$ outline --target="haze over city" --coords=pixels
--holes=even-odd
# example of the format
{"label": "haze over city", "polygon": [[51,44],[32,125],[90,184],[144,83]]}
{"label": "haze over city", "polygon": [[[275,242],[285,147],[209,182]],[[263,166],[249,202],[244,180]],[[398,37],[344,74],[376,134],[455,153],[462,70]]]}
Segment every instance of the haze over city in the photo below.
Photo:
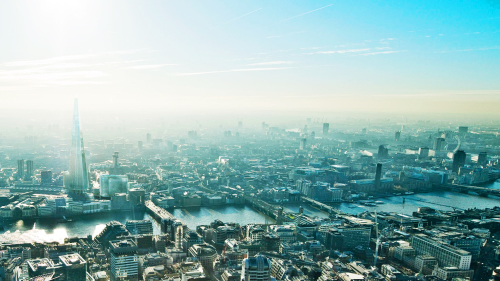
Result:
{"label": "haze over city", "polygon": [[0,281],[446,281],[500,281],[500,79],[500,1],[209,1],[0,1]]}

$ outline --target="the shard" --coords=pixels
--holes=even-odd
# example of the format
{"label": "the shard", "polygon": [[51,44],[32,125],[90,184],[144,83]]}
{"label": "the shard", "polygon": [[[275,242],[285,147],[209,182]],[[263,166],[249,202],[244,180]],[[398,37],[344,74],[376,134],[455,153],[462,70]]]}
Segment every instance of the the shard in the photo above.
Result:
{"label": "the shard", "polygon": [[78,100],[75,98],[74,107],[73,121],[72,136],[72,140],[70,153],[69,174],[70,178],[70,182],[69,191],[75,193],[84,193],[88,191],[89,183],[88,172],[85,157],[85,153],[84,149],[83,138],[81,132],[79,116],[78,104]]}

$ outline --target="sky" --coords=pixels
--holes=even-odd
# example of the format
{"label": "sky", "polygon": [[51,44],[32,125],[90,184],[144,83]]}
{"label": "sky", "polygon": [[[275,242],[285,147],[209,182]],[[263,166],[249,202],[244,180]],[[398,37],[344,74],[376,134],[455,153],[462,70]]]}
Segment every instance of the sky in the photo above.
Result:
{"label": "sky", "polygon": [[163,112],[176,114],[223,113],[234,114],[268,112],[295,114],[329,114],[349,112],[412,114],[464,114],[496,116],[500,114],[500,0],[468,1],[272,1],[212,1],[12,1],[0,0],[0,110],[72,110],[73,98],[79,98],[82,112],[120,111],[125,112]]}

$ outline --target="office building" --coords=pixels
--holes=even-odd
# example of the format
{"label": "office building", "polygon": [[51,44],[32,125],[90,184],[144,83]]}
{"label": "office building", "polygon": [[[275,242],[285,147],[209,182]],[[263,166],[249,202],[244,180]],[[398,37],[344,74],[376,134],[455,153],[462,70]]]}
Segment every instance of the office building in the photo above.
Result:
{"label": "office building", "polygon": [[455,267],[461,270],[469,270],[472,258],[472,255],[468,252],[457,247],[448,244],[442,241],[433,239],[423,234],[417,234],[412,237],[412,246],[415,250],[417,255],[430,255],[434,257],[438,260],[440,266]]}
{"label": "office building", "polygon": [[62,270],[64,278],[60,280],[71,281],[87,281],[87,264],[86,260],[77,253],[73,253],[71,254],[63,255],[59,256],[60,263],[62,267]]}
{"label": "office building", "polygon": [[326,135],[329,133],[329,123],[323,123],[323,134]]}
{"label": "office building", "polygon": [[458,173],[460,168],[464,166],[466,161],[466,155],[465,151],[461,150],[458,150],[454,153],[453,157],[452,172],[457,173]]}
{"label": "office building", "polygon": [[34,176],[34,170],[33,161],[31,160],[27,160],[26,163],[26,179],[29,179]]}
{"label": "office building", "polygon": [[487,158],[487,152],[481,152],[478,154],[478,158],[477,163],[482,166],[486,166],[488,161]]}
{"label": "office building", "polygon": [[152,137],[150,133],[147,133],[146,137],[146,141],[148,144],[152,142],[151,141]]}
{"label": "office building", "polygon": [[115,171],[118,169],[119,163],[118,165],[119,152],[114,152],[113,159],[113,168]]}
{"label": "office building", "polygon": [[41,171],[41,183],[44,184],[52,184],[52,171],[47,171],[47,170],[45,171]]}
{"label": "office building", "polygon": [[459,126],[458,130],[459,134],[463,135],[468,133],[468,127],[466,126]]}
{"label": "office building", "polygon": [[433,150],[434,149],[436,151],[442,151],[440,150],[444,149],[445,145],[445,139],[441,137],[437,137],[434,142]]}
{"label": "office building", "polygon": [[197,244],[190,247],[188,251],[189,255],[198,259],[198,261],[202,264],[203,268],[210,270],[214,269],[213,268],[214,261],[217,259],[218,255],[216,250],[213,246],[206,243],[202,243],[204,244]]}
{"label": "office building", "polygon": [[109,197],[113,196],[118,193],[126,193],[127,191],[128,181],[128,177],[125,175],[101,175],[99,180],[100,184],[100,195],[104,197]]}
{"label": "office building", "polygon": [[428,158],[429,154],[429,148],[427,147],[422,147],[420,148],[419,149],[419,160],[423,160],[427,158]]}
{"label": "office building", "polygon": [[23,179],[24,177],[24,159],[20,159],[22,160],[17,160],[18,167],[17,172],[17,176],[18,174],[19,179]]}
{"label": "office building", "polygon": [[130,239],[125,239],[123,240],[118,240],[110,241],[110,249],[109,247],[111,258],[111,281],[120,280],[138,281],[138,258],[137,253],[138,247],[134,240]]}
{"label": "office building", "polygon": [[80,194],[86,192],[89,188],[89,180],[88,173],[85,156],[84,146],[79,117],[78,102],[75,98],[74,106],[73,121],[72,136],[72,140],[70,152],[69,174],[70,176],[70,186],[68,187],[69,191],[75,193]]}
{"label": "office building", "polygon": [[259,255],[255,257],[250,257],[243,260],[242,265],[241,281],[271,281],[271,267],[272,269],[271,261],[267,258]]}
{"label": "office building", "polygon": [[305,150],[306,148],[306,142],[307,142],[306,138],[303,138],[302,140],[301,138],[300,145],[299,149],[301,150]]}
{"label": "office building", "polygon": [[380,145],[378,149],[378,158],[380,159],[387,158],[388,156],[388,149],[384,146],[386,145]]}
{"label": "office building", "polygon": [[398,141],[399,141],[401,136],[401,132],[400,131],[396,131],[395,134],[395,140]]}
{"label": "office building", "polygon": [[126,222],[126,227],[129,232],[134,235],[135,234],[153,234],[153,228],[152,221],[150,220],[131,220]]}

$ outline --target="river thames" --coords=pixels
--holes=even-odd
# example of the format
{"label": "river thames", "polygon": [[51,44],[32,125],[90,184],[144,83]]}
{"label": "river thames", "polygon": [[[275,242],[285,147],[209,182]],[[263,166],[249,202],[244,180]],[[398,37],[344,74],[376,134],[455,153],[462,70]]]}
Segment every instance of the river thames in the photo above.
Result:
{"label": "river thames", "polygon": [[[107,222],[114,220],[125,224],[127,220],[140,219],[152,220],[150,216],[143,212],[121,212],[117,213],[104,213],[75,218],[74,222],[61,223],[53,220],[19,221],[4,226],[4,234],[0,235],[0,242],[17,241],[62,241],[67,237],[84,237],[90,235],[95,235],[102,230]],[[365,211],[394,212],[410,215],[421,207],[429,207],[441,210],[445,210],[477,208],[490,208],[500,205],[500,199],[496,198],[482,197],[475,195],[450,192],[432,192],[411,195],[399,196],[377,199],[385,203],[371,207],[355,203],[342,203],[331,205],[346,213],[357,214]],[[205,225],[217,219],[227,222],[236,222],[241,224],[274,222],[273,220],[247,206],[222,206],[218,207],[180,208],[169,211],[192,229],[195,229],[197,225]],[[304,204],[304,213],[313,217],[328,217],[327,213]],[[294,205],[285,205],[285,210],[291,212],[298,212],[300,204]],[[160,234],[160,226],[154,221],[154,234]],[[495,188],[500,188],[500,183],[493,183],[486,187]],[[402,202],[405,197],[405,203]]]}

